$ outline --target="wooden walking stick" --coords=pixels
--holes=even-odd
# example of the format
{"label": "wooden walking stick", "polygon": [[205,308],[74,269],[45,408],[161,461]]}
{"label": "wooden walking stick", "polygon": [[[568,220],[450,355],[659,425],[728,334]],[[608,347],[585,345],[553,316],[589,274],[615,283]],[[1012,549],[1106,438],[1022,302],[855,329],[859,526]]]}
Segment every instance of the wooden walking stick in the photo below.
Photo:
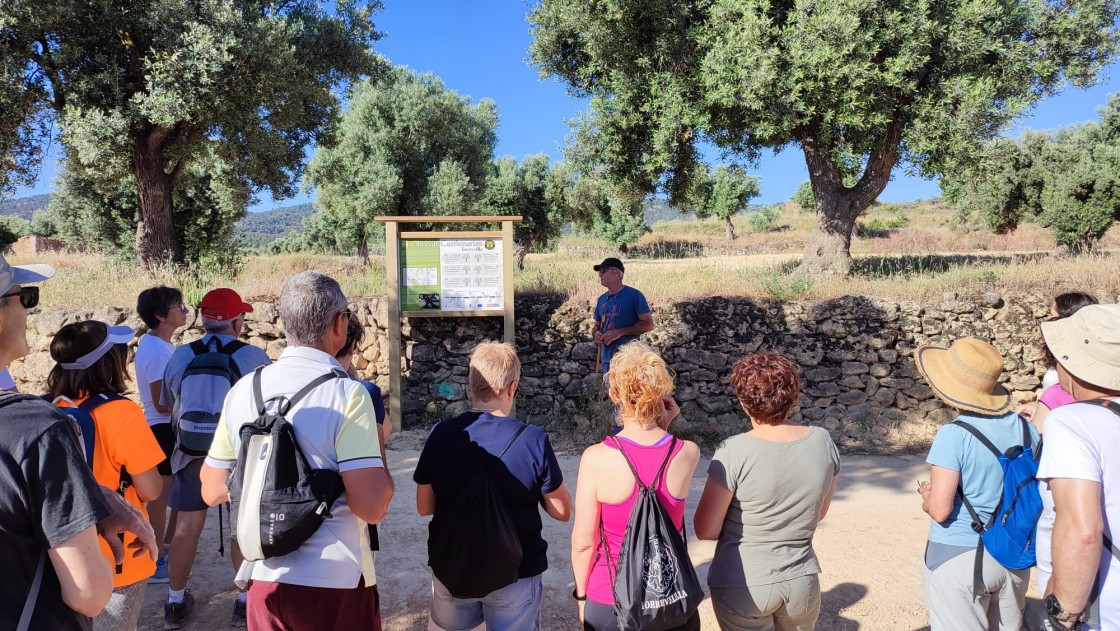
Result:
{"label": "wooden walking stick", "polygon": [[[601,374],[601,359],[603,347],[603,343],[601,341],[598,345],[597,357],[596,361],[595,374]],[[607,316],[603,315],[600,319],[599,326],[600,334],[604,334],[603,328],[605,325]]]}

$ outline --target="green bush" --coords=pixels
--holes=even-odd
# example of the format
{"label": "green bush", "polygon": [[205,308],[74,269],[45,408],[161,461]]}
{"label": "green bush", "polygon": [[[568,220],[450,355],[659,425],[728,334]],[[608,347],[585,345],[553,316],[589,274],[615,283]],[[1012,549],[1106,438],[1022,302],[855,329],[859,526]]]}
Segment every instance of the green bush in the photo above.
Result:
{"label": "green bush", "polygon": [[798,187],[791,199],[792,202],[798,206],[800,211],[804,213],[810,213],[815,211],[815,201],[810,181],[807,180]]}
{"label": "green bush", "polygon": [[750,228],[753,233],[761,233],[773,231],[778,228],[778,220],[781,214],[781,206],[775,204],[763,207],[748,215],[748,221]]}

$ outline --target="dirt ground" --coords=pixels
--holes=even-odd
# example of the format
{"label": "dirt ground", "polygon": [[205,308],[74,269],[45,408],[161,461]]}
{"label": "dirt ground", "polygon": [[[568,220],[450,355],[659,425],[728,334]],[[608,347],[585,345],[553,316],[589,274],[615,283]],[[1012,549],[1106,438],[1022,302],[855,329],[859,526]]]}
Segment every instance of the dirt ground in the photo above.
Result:
{"label": "dirt ground", "polygon": [[[920,457],[848,456],[843,459],[841,476],[831,510],[817,532],[814,545],[822,566],[822,612],[816,629],[824,631],[917,631],[929,628],[920,594],[919,562],[924,546],[928,522],[920,507],[915,480],[928,478],[928,469]],[[397,486],[388,517],[380,528],[381,550],[375,558],[385,631],[425,630],[431,577],[426,566],[426,519],[415,515],[415,487],[410,478],[425,436],[418,430],[394,436],[389,445],[390,464]],[[233,604],[232,570],[228,560],[218,557],[216,511],[212,511],[189,585],[198,602],[186,629],[226,629]],[[549,569],[545,574],[543,629],[577,629],[569,561],[570,527],[544,517],[544,534],[549,544]],[[140,626],[143,631],[162,629],[162,601],[167,593],[165,585],[149,586]],[[691,541],[690,553],[704,583],[715,543]],[[690,521],[706,479],[707,458],[698,467],[689,497],[687,517]],[[568,488],[574,491],[579,452],[559,453]],[[704,629],[718,629],[708,600],[701,608]]]}

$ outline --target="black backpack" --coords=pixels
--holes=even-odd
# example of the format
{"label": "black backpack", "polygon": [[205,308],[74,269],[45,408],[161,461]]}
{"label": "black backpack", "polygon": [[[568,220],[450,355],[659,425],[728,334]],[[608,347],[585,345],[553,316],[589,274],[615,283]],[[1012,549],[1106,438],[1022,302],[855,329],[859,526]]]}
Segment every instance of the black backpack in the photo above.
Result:
{"label": "black backpack", "polygon": [[[611,437],[633,473],[638,489],[638,495],[632,508],[611,583],[615,602],[614,607],[620,631],[662,631],[683,625],[694,615],[704,597],[704,592],[689,555],[685,536],[678,532],[666,510],[657,498],[656,489],[673,454],[677,438],[673,437],[667,454],[657,473],[649,485],[643,484],[635,467],[626,454],[617,438]],[[601,544],[609,569],[611,565],[605,534],[600,523]]]}
{"label": "black backpack", "polygon": [[428,551],[430,568],[435,576],[455,598],[480,598],[517,581],[523,554],[520,538],[492,476],[492,470],[528,426],[522,424],[502,452],[493,460],[487,459],[459,494],[446,500],[449,505],[445,515],[455,515],[456,519],[434,518],[429,525]]}
{"label": "black backpack", "polygon": [[[324,520],[331,517],[330,509],[344,491],[341,475],[337,471],[312,468],[298,445],[294,431],[286,416],[295,405],[317,387],[341,376],[335,373],[324,374],[305,386],[291,397],[280,396],[264,401],[262,389],[262,367],[255,369],[252,381],[257,417],[255,421],[243,424],[238,432],[241,440],[239,455],[230,480],[230,494],[236,514],[234,519],[237,537],[244,559],[252,561],[286,555],[296,550],[316,532]],[[267,403],[276,401],[275,411],[267,412]]]}

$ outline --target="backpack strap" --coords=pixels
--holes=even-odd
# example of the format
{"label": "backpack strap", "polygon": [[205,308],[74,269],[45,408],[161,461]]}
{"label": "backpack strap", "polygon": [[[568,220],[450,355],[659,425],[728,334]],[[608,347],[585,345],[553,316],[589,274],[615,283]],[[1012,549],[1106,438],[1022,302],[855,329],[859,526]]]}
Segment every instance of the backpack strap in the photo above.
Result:
{"label": "backpack strap", "polygon": [[642,482],[637,470],[623,449],[620,440],[615,436],[610,436],[616,447],[623,456],[627,464],[634,475],[636,483],[641,487],[655,489],[667,467],[669,461],[672,457],[677,440],[676,436],[672,436],[667,454],[654,477],[648,486]]}
{"label": "backpack strap", "polygon": [[[334,371],[318,376],[290,397],[280,396],[269,399],[269,401],[278,400],[277,411],[279,415],[283,416],[287,414],[293,406],[309,394],[313,390],[327,382],[339,378],[338,374]],[[263,396],[262,379],[263,366],[254,370],[253,383],[254,401],[257,408],[258,415],[264,415],[266,404]]]}
{"label": "backpack strap", "polygon": [[236,339],[235,339],[223,345],[220,340],[214,338],[218,345],[217,351],[232,358],[232,355],[248,344]]}
{"label": "backpack strap", "polygon": [[39,558],[34,576],[18,622],[16,627],[16,631],[26,631],[29,629],[34,610],[38,599],[45,570],[45,565],[47,557],[47,553],[45,549]]}
{"label": "backpack strap", "polygon": [[[201,338],[190,343],[189,346],[195,356],[201,355],[209,351],[209,347],[207,342],[204,342]],[[211,338],[217,342],[220,349],[220,341],[215,338]]]}
{"label": "backpack strap", "polygon": [[522,424],[517,430],[505,448],[498,455],[498,459],[501,460],[508,450],[512,447],[514,443],[519,437],[528,427],[526,424]]}
{"label": "backpack strap", "polygon": [[[972,520],[971,527],[979,536],[976,550],[974,566],[974,596],[978,598],[982,592],[983,584],[983,570],[984,548],[983,533],[995,523],[1002,503],[1002,498],[986,524],[981,521],[980,517],[969,500],[963,492],[963,479],[957,486],[957,493]],[[963,428],[982,444],[998,459],[1004,455],[980,430],[971,425],[960,420],[955,420],[953,424]],[[1026,445],[1030,444],[1030,433],[1024,422],[1024,433]]]}

